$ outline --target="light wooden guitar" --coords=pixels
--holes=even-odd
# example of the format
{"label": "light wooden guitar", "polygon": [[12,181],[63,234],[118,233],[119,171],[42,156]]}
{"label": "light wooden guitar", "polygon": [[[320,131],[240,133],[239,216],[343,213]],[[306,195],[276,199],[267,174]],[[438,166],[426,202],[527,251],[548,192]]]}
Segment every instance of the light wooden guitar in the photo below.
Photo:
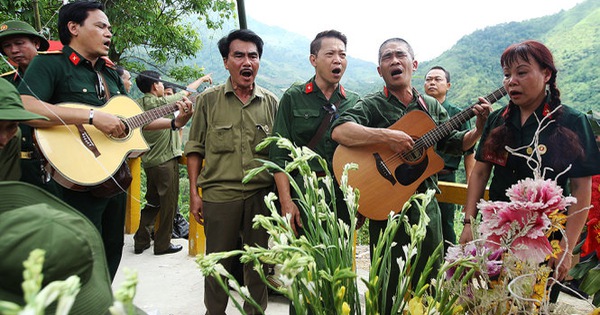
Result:
{"label": "light wooden guitar", "polygon": [[100,107],[74,103],[61,103],[56,106],[85,109],[92,109],[113,114],[121,118],[126,126],[127,134],[124,138],[115,138],[103,133],[92,125],[63,125],[46,128],[36,128],[34,133],[37,145],[47,162],[46,168],[55,180],[64,187],[77,190],[78,186],[89,187],[101,184],[110,178],[128,157],[137,157],[148,151],[149,147],[141,133],[140,127],[156,119],[176,111],[178,107],[174,104],[169,104],[144,112],[140,106],[132,99],[126,96],[114,96],[104,106]]}
{"label": "light wooden guitar", "polygon": [[[403,116],[388,129],[402,130],[416,140],[412,150],[401,154],[392,151],[387,144],[351,147],[339,145],[334,153],[333,160],[334,173],[338,176],[342,174],[344,166],[349,163],[358,163],[358,170],[349,172],[348,177],[349,185],[360,190],[360,195],[358,211],[367,218],[378,220],[386,220],[390,212],[399,212],[404,204],[415,192],[420,184],[427,178],[440,171],[444,166],[444,161],[434,150],[434,145],[440,140],[459,127],[475,115],[472,105],[438,126],[427,113],[420,111],[412,111]],[[492,104],[507,94],[503,86],[484,98]]]}

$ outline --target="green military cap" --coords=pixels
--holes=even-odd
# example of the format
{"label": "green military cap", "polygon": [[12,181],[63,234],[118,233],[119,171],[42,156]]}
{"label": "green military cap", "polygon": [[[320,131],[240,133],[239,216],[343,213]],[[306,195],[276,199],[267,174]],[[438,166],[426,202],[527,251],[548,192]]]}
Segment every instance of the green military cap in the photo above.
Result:
{"label": "green military cap", "polygon": [[592,127],[593,132],[595,136],[599,136],[600,134],[600,112],[594,111],[595,110],[591,110],[587,112],[587,117]]}
{"label": "green military cap", "polygon": [[[19,35],[24,35],[38,38],[40,40],[40,44],[39,51],[44,51],[48,50],[49,46],[49,42],[32,27],[32,26],[25,22],[14,20],[4,22],[0,26],[0,43],[4,39],[10,36]],[[4,54],[3,49],[0,49],[0,53]]]}
{"label": "green military cap", "polygon": [[[43,275],[42,286],[47,286],[50,282],[64,280],[73,275],[79,276],[81,286],[69,314],[108,314],[109,307],[113,305],[113,294],[102,239],[97,229],[84,215],[53,195],[35,186],[22,182],[0,181],[0,246],[0,297],[0,301],[8,301],[22,306],[25,302],[21,285],[23,281],[23,263],[34,249],[40,249],[46,251],[42,271]],[[55,314],[57,303],[53,303],[46,308],[46,314]]]}
{"label": "green military cap", "polygon": [[14,86],[9,82],[6,79],[0,78],[0,120],[19,121],[23,121],[39,119],[48,120],[48,118],[28,111],[24,109],[20,96]]}

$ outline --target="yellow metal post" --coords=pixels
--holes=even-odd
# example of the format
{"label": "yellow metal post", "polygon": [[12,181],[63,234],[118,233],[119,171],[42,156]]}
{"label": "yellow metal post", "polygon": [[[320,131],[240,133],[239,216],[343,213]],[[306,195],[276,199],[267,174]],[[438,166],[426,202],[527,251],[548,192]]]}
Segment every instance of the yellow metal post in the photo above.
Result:
{"label": "yellow metal post", "polygon": [[127,160],[132,176],[132,181],[128,191],[126,210],[125,233],[127,234],[131,234],[136,232],[139,226],[141,209],[141,205],[140,201],[141,195],[141,158],[136,158]]}
{"label": "yellow metal post", "polygon": [[[205,253],[205,237],[204,230],[203,226],[196,222],[195,218],[190,214],[189,219],[188,253],[190,256],[194,256]],[[183,156],[179,158],[179,163],[185,165],[187,164],[187,157]],[[202,197],[202,191],[199,187],[198,192]],[[203,163],[204,166],[204,160]]]}

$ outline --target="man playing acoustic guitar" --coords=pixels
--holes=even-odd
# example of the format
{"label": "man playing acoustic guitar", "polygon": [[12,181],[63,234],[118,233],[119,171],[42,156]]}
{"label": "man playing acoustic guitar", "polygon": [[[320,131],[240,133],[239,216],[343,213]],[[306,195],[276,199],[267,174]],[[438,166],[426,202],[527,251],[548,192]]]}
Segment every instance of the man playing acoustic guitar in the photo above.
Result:
{"label": "man playing acoustic guitar", "polygon": [[[385,82],[384,89],[364,97],[353,107],[344,112],[333,124],[332,138],[340,144],[338,151],[342,146],[351,148],[374,145],[389,148],[394,152],[401,153],[412,150],[415,143],[413,136],[403,131],[387,128],[412,111],[424,111],[438,124],[448,120],[447,113],[435,99],[426,95],[421,96],[411,85],[411,79],[418,65],[411,47],[405,40],[398,38],[387,39],[380,47],[378,71]],[[452,132],[436,145],[439,150],[457,155],[472,147],[479,138],[491,106],[481,98],[483,105],[475,105],[474,112],[478,115],[475,129],[465,132]],[[440,212],[437,201],[433,200],[427,207],[427,213],[431,220],[427,228],[427,236],[422,245],[420,259],[415,266],[416,270],[413,279],[413,288],[419,279],[427,261],[442,240],[442,234],[440,222]],[[409,237],[401,227],[394,238],[397,244],[392,249],[392,263],[389,286],[382,291],[382,304],[381,314],[389,314],[392,306],[392,298],[395,294],[399,279],[399,268],[395,259],[402,256],[402,246],[408,243]],[[369,226],[371,252],[381,232],[386,228],[387,218],[370,219]],[[424,192],[428,189],[436,189],[437,176],[429,176],[418,188],[416,192]],[[414,224],[418,222],[419,211],[411,209],[407,212],[409,223]],[[390,199],[395,195],[393,191],[381,187],[373,189],[383,190]],[[430,275],[436,275],[441,263],[441,258]],[[425,121],[411,121],[410,125],[419,125]],[[369,218],[365,211],[369,210],[362,207],[358,209]],[[369,193],[361,190],[361,199]],[[357,175],[350,171],[349,178]],[[401,209],[402,205],[399,200],[397,209]],[[364,168],[364,165],[359,165],[359,170]],[[387,209],[386,215],[392,209]]]}
{"label": "man playing acoustic guitar", "polygon": [[[113,114],[99,110],[58,106],[51,105],[66,102],[86,104],[100,108],[112,96],[127,94],[118,74],[110,62],[105,58],[108,54],[112,36],[110,23],[100,2],[84,1],[77,1],[62,6],[59,11],[58,26],[60,40],[64,47],[61,52],[36,57],[30,65],[19,87],[19,91],[26,109],[49,118],[49,121],[39,123],[34,126],[40,128],[62,125],[77,125],[90,124],[105,135],[115,138],[125,137],[128,131],[121,119]],[[98,197],[87,191],[75,190],[71,187],[63,189],[62,196],[65,201],[88,217],[101,233],[111,277],[113,280],[120,262],[124,240],[123,230],[125,219],[125,194],[121,193],[111,197]],[[171,120],[164,118],[156,123],[165,125],[169,128]],[[57,142],[54,151],[63,151],[65,145]],[[181,110],[191,107],[191,102],[179,105]],[[84,172],[90,165],[78,165]],[[74,159],[69,163],[74,164],[82,162]],[[81,150],[87,149],[81,144]],[[123,192],[128,187],[121,187]]]}

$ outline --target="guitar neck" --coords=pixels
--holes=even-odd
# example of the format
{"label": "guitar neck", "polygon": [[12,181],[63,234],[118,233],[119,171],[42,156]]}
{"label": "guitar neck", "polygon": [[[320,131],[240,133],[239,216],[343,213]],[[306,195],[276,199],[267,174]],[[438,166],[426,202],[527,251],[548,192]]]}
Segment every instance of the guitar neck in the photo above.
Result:
{"label": "guitar neck", "polygon": [[[478,102],[468,107],[448,120],[444,123],[431,130],[418,139],[417,142],[421,142],[421,144],[416,143],[414,147],[419,146],[423,148],[428,148],[434,145],[440,140],[458,128],[473,117],[475,117],[474,106],[482,102]],[[485,97],[484,97],[491,105],[506,95],[507,93],[504,87],[501,87]]]}
{"label": "guitar neck", "polygon": [[178,110],[177,104],[172,103],[146,111],[140,114],[125,119],[126,124],[132,129],[134,129],[145,125],[154,120],[165,116],[169,114],[173,113]]}

